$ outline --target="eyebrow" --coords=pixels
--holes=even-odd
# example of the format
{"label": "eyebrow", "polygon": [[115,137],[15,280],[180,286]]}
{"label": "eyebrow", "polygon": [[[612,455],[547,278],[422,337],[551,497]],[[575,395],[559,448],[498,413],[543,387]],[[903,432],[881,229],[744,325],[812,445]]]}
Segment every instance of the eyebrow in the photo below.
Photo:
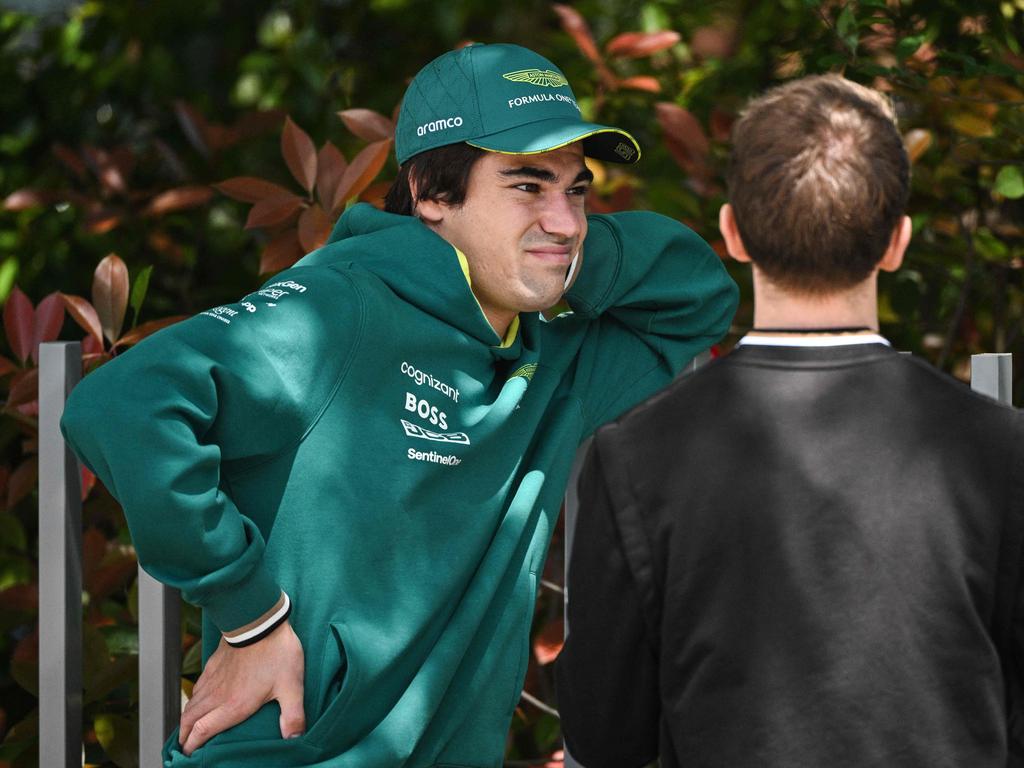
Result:
{"label": "eyebrow", "polygon": [[[499,171],[499,174],[507,178],[518,177],[526,177],[552,183],[558,181],[558,176],[553,172],[546,169],[530,166],[520,167]],[[572,183],[576,184],[584,181],[589,182],[593,180],[593,173],[588,169],[584,167],[577,175]]]}

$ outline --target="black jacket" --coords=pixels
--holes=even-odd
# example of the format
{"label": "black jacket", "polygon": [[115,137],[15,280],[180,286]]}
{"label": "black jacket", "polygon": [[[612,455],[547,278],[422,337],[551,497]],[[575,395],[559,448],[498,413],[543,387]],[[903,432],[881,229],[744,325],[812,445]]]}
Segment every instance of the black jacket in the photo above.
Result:
{"label": "black jacket", "polygon": [[580,482],[580,513],[572,550],[568,640],[557,667],[559,704],[567,747],[588,768],[644,766],[660,754],[662,768],[996,768],[1016,764],[1024,736],[1020,718],[1024,640],[1020,560],[1024,530],[1024,414],[978,395],[923,363],[878,344],[826,348],[743,347],[677,383],[598,432]]}

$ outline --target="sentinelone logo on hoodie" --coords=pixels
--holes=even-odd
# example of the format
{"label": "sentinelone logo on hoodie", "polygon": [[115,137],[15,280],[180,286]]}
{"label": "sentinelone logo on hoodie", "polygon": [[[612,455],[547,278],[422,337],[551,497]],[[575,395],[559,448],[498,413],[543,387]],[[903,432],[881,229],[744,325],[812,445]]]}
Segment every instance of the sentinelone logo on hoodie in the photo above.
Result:
{"label": "sentinelone logo on hoodie", "polygon": [[[448,413],[418,393],[406,391],[403,405],[406,413],[418,417],[443,430],[448,429]],[[458,403],[460,394],[459,390],[429,373],[420,369],[404,360],[400,367],[400,372],[421,387],[428,387],[442,394],[454,403]],[[409,437],[450,444],[470,445],[470,439],[466,432],[445,432],[432,430],[401,417],[400,422],[406,435]],[[440,464],[446,466],[457,466],[462,461],[457,455],[445,454],[434,451],[421,451],[410,447],[407,451],[407,459]]]}

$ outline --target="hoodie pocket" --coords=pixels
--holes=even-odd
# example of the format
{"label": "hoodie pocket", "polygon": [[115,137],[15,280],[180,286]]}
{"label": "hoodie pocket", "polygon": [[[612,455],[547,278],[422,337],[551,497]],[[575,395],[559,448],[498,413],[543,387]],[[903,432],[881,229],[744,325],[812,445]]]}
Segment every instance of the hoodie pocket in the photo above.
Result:
{"label": "hoodie pocket", "polygon": [[340,721],[352,697],[352,692],[357,684],[359,672],[352,664],[346,650],[346,628],[343,622],[330,622],[330,634],[325,643],[320,668],[325,676],[322,690],[318,696],[320,715],[307,731],[305,738],[319,744],[330,743],[336,740],[337,736],[332,736],[333,726]]}

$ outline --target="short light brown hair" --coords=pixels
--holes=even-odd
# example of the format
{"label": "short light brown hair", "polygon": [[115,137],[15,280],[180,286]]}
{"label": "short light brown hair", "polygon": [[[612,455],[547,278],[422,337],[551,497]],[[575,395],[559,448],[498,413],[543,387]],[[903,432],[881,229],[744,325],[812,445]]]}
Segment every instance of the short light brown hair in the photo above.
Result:
{"label": "short light brown hair", "polygon": [[799,79],[778,87],[751,101],[732,130],[732,150],[727,178],[729,197],[743,242],[752,260],[769,279],[788,290],[819,295],[849,288],[867,278],[880,261],[906,205],[909,189],[909,162],[890,101],[880,93],[833,74]]}

